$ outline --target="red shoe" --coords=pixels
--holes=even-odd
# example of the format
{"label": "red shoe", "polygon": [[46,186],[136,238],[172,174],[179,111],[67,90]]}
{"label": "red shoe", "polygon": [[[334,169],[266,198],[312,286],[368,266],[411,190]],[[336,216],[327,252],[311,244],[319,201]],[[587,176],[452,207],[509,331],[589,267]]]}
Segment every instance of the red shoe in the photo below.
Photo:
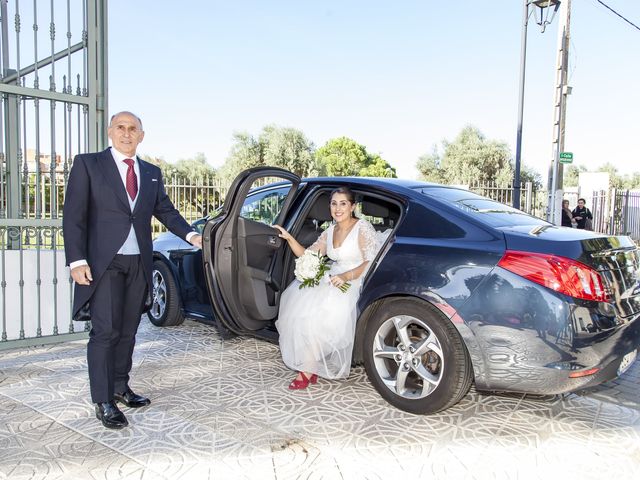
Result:
{"label": "red shoe", "polygon": [[296,390],[305,389],[308,387],[309,383],[309,379],[303,374],[302,375],[303,378],[301,380],[296,378],[289,384],[288,388],[291,390]]}
{"label": "red shoe", "polygon": [[307,377],[304,373],[301,373],[302,379],[295,379],[289,384],[288,388],[291,390],[295,390],[306,389],[310,384],[316,384],[318,378],[316,374],[312,374],[311,377]]}

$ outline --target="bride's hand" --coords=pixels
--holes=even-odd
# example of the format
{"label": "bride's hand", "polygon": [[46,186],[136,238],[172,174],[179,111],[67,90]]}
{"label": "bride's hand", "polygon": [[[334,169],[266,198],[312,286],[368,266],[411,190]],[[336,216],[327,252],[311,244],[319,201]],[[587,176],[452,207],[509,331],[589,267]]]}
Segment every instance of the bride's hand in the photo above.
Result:
{"label": "bride's hand", "polygon": [[339,288],[340,287],[346,283],[347,283],[342,274],[338,274],[340,275],[334,275],[330,276],[330,281],[332,285]]}
{"label": "bride's hand", "polygon": [[272,227],[281,232],[277,235],[281,238],[287,241],[288,241],[294,238],[292,236],[289,232],[279,225],[273,225]]}

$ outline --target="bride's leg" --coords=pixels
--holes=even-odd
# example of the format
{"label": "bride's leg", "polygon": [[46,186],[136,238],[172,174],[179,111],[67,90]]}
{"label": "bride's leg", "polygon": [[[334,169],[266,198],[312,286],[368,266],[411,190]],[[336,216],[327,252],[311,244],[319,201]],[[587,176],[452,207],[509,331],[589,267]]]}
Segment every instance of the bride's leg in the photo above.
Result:
{"label": "bride's leg", "polygon": [[308,382],[312,384],[316,384],[317,382],[318,377],[317,374],[313,373],[314,374],[307,372],[300,372],[305,378]]}
{"label": "bride's leg", "polygon": [[295,379],[297,381],[301,382],[305,382],[307,381],[312,384],[316,384],[318,376],[314,373],[304,372],[299,371]]}

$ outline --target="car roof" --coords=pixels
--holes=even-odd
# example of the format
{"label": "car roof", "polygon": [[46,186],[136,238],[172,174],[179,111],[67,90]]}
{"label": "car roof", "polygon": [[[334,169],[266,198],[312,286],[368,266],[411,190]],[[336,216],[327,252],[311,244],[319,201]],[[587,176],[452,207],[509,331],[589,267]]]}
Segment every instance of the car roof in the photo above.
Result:
{"label": "car roof", "polygon": [[[464,188],[417,180],[409,179],[378,177],[361,177],[339,176],[325,176],[321,177],[307,177],[301,178],[301,183],[308,186],[346,185],[357,189],[359,187],[373,187],[415,198],[422,198],[425,189],[441,189],[454,190],[460,192],[466,192],[474,196],[477,195]],[[270,183],[251,190],[261,190],[265,188],[270,188],[277,187],[290,183],[283,180]]]}
{"label": "car roof", "polygon": [[343,184],[357,188],[358,186],[383,188],[390,191],[407,194],[407,189],[412,190],[422,188],[428,188],[432,187],[441,188],[450,188],[459,189],[459,188],[433,183],[416,180],[396,178],[372,177],[358,177],[336,176],[334,177],[315,177],[303,178],[302,182],[311,185]]}

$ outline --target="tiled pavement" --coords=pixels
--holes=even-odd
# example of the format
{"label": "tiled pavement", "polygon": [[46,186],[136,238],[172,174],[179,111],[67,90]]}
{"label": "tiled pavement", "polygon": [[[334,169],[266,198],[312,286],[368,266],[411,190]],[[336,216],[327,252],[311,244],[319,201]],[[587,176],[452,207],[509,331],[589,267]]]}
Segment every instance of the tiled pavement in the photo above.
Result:
{"label": "tiled pavement", "polygon": [[245,479],[401,479],[547,479],[564,478],[625,480],[640,478],[640,361],[618,380],[586,392],[560,397],[533,397],[521,395],[482,395],[472,390],[457,406],[433,416],[412,416],[390,406],[377,395],[360,367],[345,381],[321,381],[307,391],[291,392],[285,388],[292,375],[282,364],[277,346],[246,337],[223,341],[211,327],[190,321],[179,327],[158,329],[143,321],[135,354],[132,387],[152,398],[151,406],[138,410],[125,410],[131,425],[122,431],[105,430],[95,418],[88,394],[84,341],[0,353],[0,479]]}

